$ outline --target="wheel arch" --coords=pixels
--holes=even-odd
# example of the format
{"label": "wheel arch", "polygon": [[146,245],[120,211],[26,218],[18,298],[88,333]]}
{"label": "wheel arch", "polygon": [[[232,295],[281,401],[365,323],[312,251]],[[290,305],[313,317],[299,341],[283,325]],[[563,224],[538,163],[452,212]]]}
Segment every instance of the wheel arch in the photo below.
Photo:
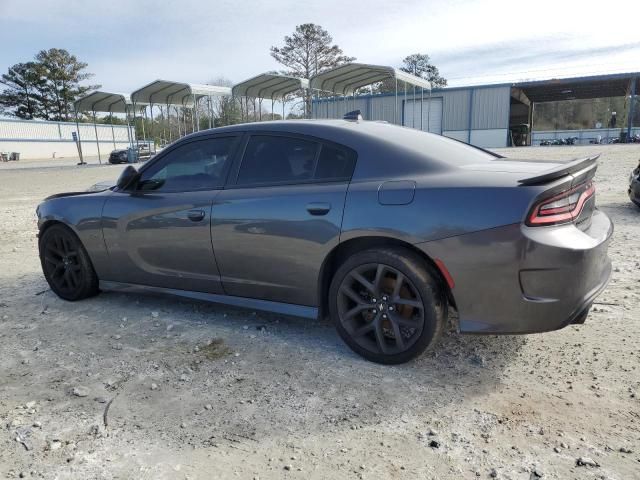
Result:
{"label": "wheel arch", "polygon": [[[38,252],[44,275],[52,290],[59,296],[65,300],[75,301],[95,295],[99,292],[99,280],[95,270],[94,263],[76,229],[64,222],[55,218],[51,218],[39,224],[38,241]],[[61,288],[60,285],[54,285],[45,268],[45,258],[44,249],[47,246],[42,243],[46,238],[47,234],[53,227],[65,232],[69,237],[74,237],[77,245],[75,251],[76,263],[82,272],[84,268],[84,277],[81,277],[82,281],[78,282],[78,276],[75,280],[75,285],[67,285],[72,288],[72,292],[67,292],[57,289]],[[62,255],[68,254],[64,251]]]}
{"label": "wheel arch", "polygon": [[77,232],[72,226],[57,218],[51,218],[46,220],[39,226],[38,237],[39,243],[45,231],[55,225],[62,225],[68,229],[81,241],[80,237]]}
{"label": "wheel arch", "polygon": [[38,238],[38,250],[40,250],[40,244],[45,232],[49,229],[54,226],[59,225],[67,229],[75,236],[82,246],[86,251],[92,266],[95,271],[95,265],[94,260],[91,254],[87,249],[83,240],[81,236],[75,227],[60,219],[56,217],[52,218],[48,218],[39,225]]}
{"label": "wheel arch", "polygon": [[365,236],[351,239],[340,243],[328,254],[323,263],[320,270],[318,284],[318,317],[322,318],[328,313],[328,294],[331,281],[335,273],[340,266],[350,255],[363,250],[380,247],[397,247],[406,249],[419,256],[436,274],[436,279],[446,295],[448,301],[455,309],[456,305],[451,289],[436,262],[424,252],[408,242],[391,237],[377,236]]}

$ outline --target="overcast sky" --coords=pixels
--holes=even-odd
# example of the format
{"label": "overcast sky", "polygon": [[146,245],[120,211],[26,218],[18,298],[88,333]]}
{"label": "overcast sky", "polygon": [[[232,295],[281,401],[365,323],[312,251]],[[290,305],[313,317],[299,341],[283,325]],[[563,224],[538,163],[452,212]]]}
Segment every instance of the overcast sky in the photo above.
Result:
{"label": "overcast sky", "polygon": [[283,36],[292,32],[297,24],[312,22],[324,26],[345,52],[362,62],[398,66],[404,56],[415,52],[428,53],[452,86],[602,73],[640,71],[640,3],[636,0],[595,1],[553,0],[512,1],[494,0],[321,0],[272,0],[263,2],[238,0],[100,0],[0,0],[0,73],[13,64],[31,59],[37,51],[54,47],[67,49],[89,65],[89,70],[106,91],[129,92],[157,78],[203,84],[221,76],[237,82],[262,72],[281,68],[269,55],[269,46],[281,44]]}

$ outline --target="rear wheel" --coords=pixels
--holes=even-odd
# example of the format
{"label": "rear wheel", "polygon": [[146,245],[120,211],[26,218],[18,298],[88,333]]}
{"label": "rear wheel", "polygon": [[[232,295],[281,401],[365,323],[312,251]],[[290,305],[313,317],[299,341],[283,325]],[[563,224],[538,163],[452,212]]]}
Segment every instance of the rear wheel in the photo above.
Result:
{"label": "rear wheel", "polygon": [[447,303],[444,293],[440,287],[435,272],[418,256],[410,251],[402,249],[375,249],[361,252],[349,257],[339,268],[331,282],[329,302],[331,315],[342,338],[354,351],[371,361],[387,364],[393,364],[405,362],[421,354],[439,338],[447,313]]}
{"label": "rear wheel", "polygon": [[88,255],[79,239],[68,227],[58,224],[46,229],[40,239],[39,245],[42,268],[46,279],[52,290],[60,297],[66,300],[73,301],[89,297],[98,294],[98,280]]}

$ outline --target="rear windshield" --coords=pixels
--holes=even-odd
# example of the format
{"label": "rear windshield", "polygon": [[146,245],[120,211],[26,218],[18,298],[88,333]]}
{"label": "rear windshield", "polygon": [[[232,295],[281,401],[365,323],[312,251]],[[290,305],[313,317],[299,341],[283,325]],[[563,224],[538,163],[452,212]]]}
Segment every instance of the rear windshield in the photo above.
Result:
{"label": "rear windshield", "polygon": [[400,150],[407,150],[418,154],[425,159],[437,164],[446,164],[458,166],[487,162],[503,157],[490,151],[470,145],[462,141],[431,133],[381,122],[364,122],[360,125],[367,134],[378,139],[383,139],[386,144],[392,143]]}
{"label": "rear windshield", "polygon": [[403,127],[398,127],[388,124],[385,126],[390,129],[380,133],[380,136],[393,143],[396,143],[399,147],[408,149],[414,151],[439,162],[444,162],[455,165],[463,165],[480,163],[495,160],[503,157],[490,151],[466,143],[460,140],[450,138],[440,135],[423,132],[411,128]]}

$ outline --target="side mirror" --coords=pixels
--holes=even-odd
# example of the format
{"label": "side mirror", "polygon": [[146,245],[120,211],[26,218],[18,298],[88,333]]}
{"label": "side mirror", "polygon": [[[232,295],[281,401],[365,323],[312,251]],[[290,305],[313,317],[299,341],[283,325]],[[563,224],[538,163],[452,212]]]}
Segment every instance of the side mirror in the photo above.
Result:
{"label": "side mirror", "polygon": [[130,185],[136,181],[139,175],[138,171],[132,166],[128,165],[122,172],[119,177],[117,181],[116,185],[119,190],[123,190],[130,186]]}

